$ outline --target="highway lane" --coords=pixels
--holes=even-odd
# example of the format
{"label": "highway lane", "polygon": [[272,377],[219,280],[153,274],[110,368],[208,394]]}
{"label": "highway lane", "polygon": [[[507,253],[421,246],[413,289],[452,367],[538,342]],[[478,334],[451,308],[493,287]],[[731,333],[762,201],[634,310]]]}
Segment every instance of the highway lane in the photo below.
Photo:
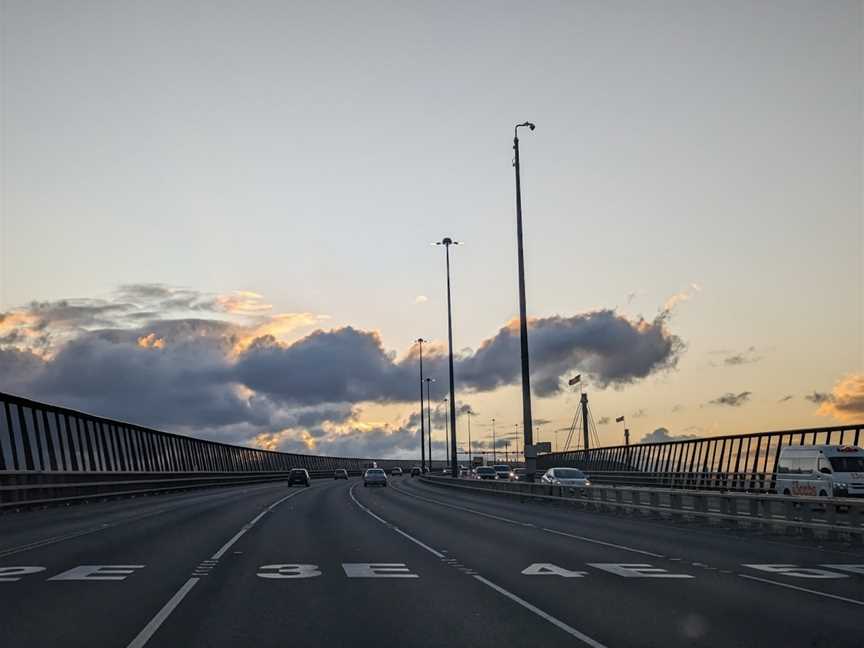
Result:
{"label": "highway lane", "polygon": [[[363,488],[360,480],[313,482],[312,488],[286,488],[284,483],[181,494],[3,516],[0,525],[0,646],[141,646],[340,645],[399,640],[408,645],[680,646],[863,646],[860,618],[864,610],[864,552],[835,545],[825,546],[641,520],[446,489],[405,477],[391,480],[391,488]],[[797,564],[799,572],[771,573],[765,565]],[[42,546],[38,540],[65,535],[71,536]],[[91,580],[100,574],[121,580]],[[113,565],[94,572],[93,565]]]}

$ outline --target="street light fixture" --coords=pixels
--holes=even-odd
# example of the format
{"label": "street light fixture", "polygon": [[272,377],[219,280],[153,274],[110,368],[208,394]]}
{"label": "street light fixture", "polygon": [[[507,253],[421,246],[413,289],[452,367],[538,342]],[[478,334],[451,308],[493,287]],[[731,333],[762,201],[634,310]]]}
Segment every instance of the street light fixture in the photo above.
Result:
{"label": "street light fixture", "polygon": [[[421,459],[421,472],[425,474],[426,465],[425,442],[425,428],[424,411],[423,388],[423,384],[424,380],[423,373],[422,344],[427,341],[422,338],[418,338],[416,342],[419,346],[419,360],[420,382],[420,411],[421,433],[420,437]],[[431,428],[429,432],[431,433]]]}
{"label": "street light fixture", "polygon": [[460,243],[448,237],[446,237],[435,244],[445,248],[447,285],[448,336],[449,377],[450,385],[450,400],[451,404],[450,413],[450,454],[449,459],[451,466],[451,476],[457,477],[456,437],[455,402],[454,366],[453,351],[452,317],[451,296],[450,267],[449,249],[451,245],[459,245]]}
{"label": "street light fixture", "polygon": [[526,464],[526,478],[529,482],[534,481],[534,476],[536,469],[536,453],[533,446],[533,431],[531,405],[528,339],[526,307],[524,261],[520,169],[518,129],[525,127],[532,131],[536,128],[533,123],[527,121],[515,126],[514,133],[513,147],[515,152],[514,161],[516,189],[517,235],[518,275],[520,314],[520,337],[523,415],[524,449]]}

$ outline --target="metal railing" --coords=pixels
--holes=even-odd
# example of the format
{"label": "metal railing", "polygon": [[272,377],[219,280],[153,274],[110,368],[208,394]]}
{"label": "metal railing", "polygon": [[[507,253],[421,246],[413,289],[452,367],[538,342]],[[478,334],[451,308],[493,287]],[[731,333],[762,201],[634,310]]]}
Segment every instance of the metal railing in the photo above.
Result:
{"label": "metal railing", "polygon": [[841,536],[864,540],[864,500],[843,498],[807,497],[792,497],[767,494],[659,489],[593,484],[589,487],[580,488],[547,484],[493,480],[455,479],[444,477],[426,476],[424,480],[436,485],[521,498],[552,500],[574,505],[588,510],[625,512],[633,514],[666,517],[673,519],[699,519],[742,527],[753,527],[771,531],[779,530],[797,533],[810,533],[817,531],[829,537]]}
{"label": "metal railing", "polygon": [[[160,491],[281,479],[293,468],[305,468],[314,476],[331,476],[338,467],[356,475],[373,463],[388,470],[398,466],[406,470],[420,461],[322,456],[279,452],[220,443],[166,432],[51,405],[0,392],[0,509],[31,504]],[[443,462],[437,461],[432,468],[441,468]]]}
{"label": "metal railing", "polygon": [[838,444],[860,445],[864,440],[864,424],[844,426],[765,432],[658,443],[626,445],[545,454],[538,456],[538,469],[545,470],[552,467],[576,467],[588,472],[593,480],[598,482],[664,486],[674,488],[768,492],[774,490],[774,472],[782,447],[795,445]]}

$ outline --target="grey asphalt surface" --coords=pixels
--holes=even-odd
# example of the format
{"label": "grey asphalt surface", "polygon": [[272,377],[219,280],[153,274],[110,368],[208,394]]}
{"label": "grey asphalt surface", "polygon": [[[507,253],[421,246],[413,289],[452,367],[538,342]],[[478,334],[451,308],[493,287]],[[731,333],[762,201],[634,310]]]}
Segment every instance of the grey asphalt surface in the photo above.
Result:
{"label": "grey asphalt surface", "polygon": [[132,499],[0,516],[0,646],[285,646],[363,646],[394,641],[419,646],[864,646],[864,550],[836,543],[802,542],[778,537],[581,511],[562,505],[521,501],[436,486],[407,477],[391,479],[389,488],[363,488],[361,480],[315,481],[310,488],[269,484]]}

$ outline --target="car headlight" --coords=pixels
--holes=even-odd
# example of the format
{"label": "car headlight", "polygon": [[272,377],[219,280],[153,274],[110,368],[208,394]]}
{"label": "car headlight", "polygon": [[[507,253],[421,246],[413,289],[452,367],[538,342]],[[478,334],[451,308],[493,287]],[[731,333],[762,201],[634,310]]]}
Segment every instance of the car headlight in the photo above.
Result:
{"label": "car headlight", "polygon": [[590,480],[586,480],[585,482],[585,486],[590,486],[591,484]]}
{"label": "car headlight", "polygon": [[556,479],[552,480],[552,483],[556,485],[560,485],[561,484],[560,480]]}

